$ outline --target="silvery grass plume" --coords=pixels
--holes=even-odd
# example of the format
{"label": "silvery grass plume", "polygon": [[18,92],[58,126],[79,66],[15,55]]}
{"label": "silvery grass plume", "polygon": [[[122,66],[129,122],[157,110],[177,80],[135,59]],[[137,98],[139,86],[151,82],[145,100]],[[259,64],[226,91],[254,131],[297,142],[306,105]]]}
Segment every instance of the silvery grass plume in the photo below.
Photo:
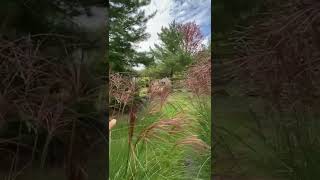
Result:
{"label": "silvery grass plume", "polygon": [[141,132],[138,136],[136,143],[137,144],[141,141],[146,142],[150,141],[152,138],[159,139],[165,141],[165,139],[161,138],[159,135],[160,133],[175,134],[182,131],[184,126],[186,125],[186,123],[184,119],[179,117],[176,117],[176,118],[160,120],[152,124],[143,130]]}
{"label": "silvery grass plume", "polygon": [[176,143],[176,146],[188,146],[193,147],[191,148],[197,151],[197,152],[202,153],[210,151],[210,149],[211,147],[195,135],[193,135],[188,137],[187,137],[183,139]]}

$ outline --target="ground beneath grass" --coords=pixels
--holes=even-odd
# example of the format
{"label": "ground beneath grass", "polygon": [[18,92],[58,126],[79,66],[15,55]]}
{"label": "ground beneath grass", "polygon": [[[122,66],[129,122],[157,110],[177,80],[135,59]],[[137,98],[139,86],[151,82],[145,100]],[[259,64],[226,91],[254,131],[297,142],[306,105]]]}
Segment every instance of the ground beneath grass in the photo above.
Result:
{"label": "ground beneath grass", "polygon": [[[64,167],[62,165],[58,167],[47,167],[43,168],[35,167],[26,167],[23,171],[19,172],[19,174],[15,179],[14,176],[18,174],[12,174],[11,178],[8,178],[9,176],[8,172],[0,172],[0,179],[3,180],[11,179],[20,180],[67,180]],[[88,164],[88,168],[86,171],[88,176],[88,180],[98,180],[107,179],[106,166],[107,168],[106,161],[106,156],[107,150],[104,145],[98,145],[100,146],[95,149],[94,149],[90,155]]]}
{"label": "ground beneath grass", "polygon": [[213,167],[216,180],[268,180],[279,179],[272,173],[273,163],[270,159],[269,153],[260,137],[257,137],[253,131],[256,127],[255,119],[257,114],[262,114],[262,102],[257,98],[252,98],[233,95],[228,96],[219,96],[213,97],[214,102],[213,105],[213,122],[216,127],[215,137],[217,144],[216,148],[214,149],[215,159],[214,167]]}

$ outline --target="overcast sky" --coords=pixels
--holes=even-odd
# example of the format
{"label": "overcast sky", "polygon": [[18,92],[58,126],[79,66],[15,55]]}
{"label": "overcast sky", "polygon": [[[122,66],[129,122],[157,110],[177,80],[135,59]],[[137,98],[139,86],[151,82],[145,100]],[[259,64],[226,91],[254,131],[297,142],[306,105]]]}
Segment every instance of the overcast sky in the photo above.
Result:
{"label": "overcast sky", "polygon": [[[143,7],[147,15],[157,11],[157,15],[148,21],[146,31],[152,36],[148,39],[138,44],[137,51],[148,51],[149,47],[153,47],[155,43],[159,43],[159,39],[157,34],[161,31],[161,26],[168,26],[174,19],[178,22],[182,22],[183,23],[187,22],[194,21],[200,26],[202,32],[205,37],[204,44],[207,44],[211,36],[211,0],[151,0],[151,3],[147,6]],[[106,9],[99,7],[93,7],[91,8],[93,16],[89,17],[82,15],[75,18],[75,21],[91,30],[94,30],[100,27],[105,25],[106,19]]]}
{"label": "overcast sky", "polygon": [[159,43],[159,39],[157,34],[161,31],[161,26],[168,26],[174,19],[178,22],[182,22],[182,23],[186,22],[195,21],[200,27],[202,32],[205,37],[205,42],[206,44],[211,37],[211,0],[180,0],[180,3],[175,2],[175,0],[151,0],[151,3],[147,6],[144,7],[146,14],[150,14],[157,10],[157,13],[154,18],[150,19],[147,24],[147,32],[152,36],[145,41],[138,44],[138,51],[148,51],[149,47],[153,47],[155,43]]}
{"label": "overcast sky", "polygon": [[[151,0],[151,3],[147,6],[143,7],[147,15],[157,11],[157,13],[153,18],[148,21],[146,31],[150,34],[150,38],[138,44],[137,51],[149,51],[149,47],[154,47],[154,44],[159,43],[159,39],[157,33],[161,32],[161,27],[166,27],[174,20],[181,23],[195,21],[200,27],[205,39],[203,43],[206,45],[211,38],[211,0]],[[88,18],[85,14],[75,18],[76,22],[89,29],[94,30],[104,25],[106,21],[106,17],[105,8],[95,7],[91,8],[93,16],[89,17]],[[141,66],[134,69],[139,69],[144,68]]]}

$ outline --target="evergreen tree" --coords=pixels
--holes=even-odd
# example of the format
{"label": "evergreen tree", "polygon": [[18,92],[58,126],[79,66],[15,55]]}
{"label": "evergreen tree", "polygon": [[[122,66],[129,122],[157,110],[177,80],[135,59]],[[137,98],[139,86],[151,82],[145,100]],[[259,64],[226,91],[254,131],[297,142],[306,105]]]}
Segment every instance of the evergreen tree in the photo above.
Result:
{"label": "evergreen tree", "polygon": [[159,38],[161,42],[160,44],[155,44],[155,48],[151,50],[153,54],[159,70],[163,76],[167,76],[171,77],[177,72],[183,71],[187,65],[188,65],[192,62],[192,58],[191,54],[184,46],[184,36],[183,31],[181,31],[182,24],[177,23],[174,21],[168,25],[169,27],[162,28],[160,33],[158,33]]}
{"label": "evergreen tree", "polygon": [[162,60],[166,59],[169,55],[179,53],[177,52],[181,51],[182,43],[182,34],[179,30],[179,24],[174,21],[171,23],[170,23],[168,28],[166,27],[162,27],[160,33],[158,33],[159,38],[161,42],[160,44],[155,44],[155,49],[152,49],[152,51],[156,59],[161,60]]}
{"label": "evergreen tree", "polygon": [[73,21],[72,17],[78,16],[84,14],[90,16],[90,12],[89,8],[92,6],[98,6],[102,7],[105,6],[105,2],[102,0],[31,0],[27,1],[15,0],[1,0],[0,5],[0,18],[1,22],[0,27],[0,33],[1,35],[11,39],[30,34],[49,33],[58,33],[66,35],[74,35],[79,29]]}
{"label": "evergreen tree", "polygon": [[138,53],[135,49],[134,44],[147,39],[149,35],[145,32],[146,26],[147,21],[155,15],[155,12],[147,16],[142,8],[150,3],[150,0],[110,0],[109,17],[109,46],[108,50],[109,55],[107,58],[112,71],[128,71],[131,67],[139,63],[147,65],[153,60],[145,53]]}

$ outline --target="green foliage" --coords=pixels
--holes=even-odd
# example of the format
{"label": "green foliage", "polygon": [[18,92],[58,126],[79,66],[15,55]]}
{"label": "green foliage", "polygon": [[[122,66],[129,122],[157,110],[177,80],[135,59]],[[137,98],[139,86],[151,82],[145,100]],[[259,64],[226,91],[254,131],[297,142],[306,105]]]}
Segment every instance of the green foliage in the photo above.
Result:
{"label": "green foliage", "polygon": [[155,13],[147,16],[145,15],[145,11],[140,8],[147,5],[150,3],[150,0],[135,1],[127,0],[110,0],[109,17],[109,49],[108,47],[109,55],[107,61],[111,67],[113,71],[123,72],[129,69],[133,66],[139,63],[148,65],[153,59],[145,53],[136,51],[133,45],[148,38],[148,34],[145,32],[146,26],[147,21],[155,15]]}
{"label": "green foliage", "polygon": [[158,77],[173,77],[174,74],[178,72],[184,71],[187,66],[192,63],[193,59],[190,53],[185,51],[182,46],[183,45],[182,34],[179,30],[179,27],[182,26],[174,21],[168,25],[170,27],[163,27],[158,35],[161,42],[160,44],[156,44],[154,49],[151,49],[151,51],[154,56],[155,60],[155,64],[148,69],[146,73],[150,75],[153,74]]}
{"label": "green foliage", "polygon": [[164,58],[171,54],[174,54],[180,51],[182,44],[182,33],[177,29],[179,28],[179,24],[174,21],[168,25],[170,26],[168,27],[162,27],[160,33],[158,33],[159,38],[161,42],[159,45],[155,45],[156,49],[152,51],[154,55],[157,59],[166,59]]}
{"label": "green foliage", "polygon": [[197,124],[198,123],[200,128],[197,130],[197,134],[198,134],[200,139],[204,141],[206,144],[210,145],[211,143],[211,99],[206,96],[202,96],[204,97],[192,97],[193,101],[190,101],[190,104],[192,104],[191,112],[190,114],[197,120]]}
{"label": "green foliage", "polygon": [[[148,179],[186,179],[183,175],[184,167],[182,162],[184,153],[181,148],[174,148],[174,142],[176,141],[177,137],[166,134],[165,133],[161,134],[162,138],[166,139],[166,141],[156,139],[150,139],[150,142],[142,142],[137,145],[137,149],[135,150],[136,156],[127,154],[130,152],[128,144],[128,125],[126,119],[126,115],[118,121],[116,128],[112,130],[111,139],[110,158],[109,162],[110,172],[109,176],[111,180],[122,179],[137,179],[141,180]],[[167,105],[161,113],[151,114],[148,115],[148,108],[146,108],[139,113],[138,118],[138,125],[135,126],[135,134],[134,139],[147,127],[163,118],[173,118],[179,110],[172,105]]]}
{"label": "green foliage", "polygon": [[[193,121],[194,130],[192,128],[192,132],[207,145],[211,147],[212,140],[211,135],[211,99],[207,96],[195,96],[189,95],[186,97],[184,97],[187,110],[188,115],[190,116]],[[194,168],[193,172],[195,177],[202,179],[210,179],[211,170],[211,161],[212,157],[211,155],[211,151],[208,151],[202,154],[197,154],[191,151],[189,155],[191,155],[190,158],[192,161]]]}
{"label": "green foliage", "polygon": [[141,88],[146,88],[151,80],[151,78],[149,77],[139,77],[137,80],[138,87]]}
{"label": "green foliage", "polygon": [[154,79],[160,79],[161,77],[165,77],[166,75],[167,74],[163,73],[163,71],[160,66],[156,65],[152,65],[148,67],[141,72],[141,76],[145,76],[150,77]]}
{"label": "green foliage", "polygon": [[[185,146],[177,146],[177,142],[185,138],[190,136],[190,133],[200,133],[201,129],[194,130],[192,124],[194,123],[195,127],[199,127],[197,123],[199,121],[188,121],[188,126],[183,126],[184,130],[176,134],[172,134],[159,130],[158,135],[152,136],[146,141],[140,141],[137,145],[135,152],[135,155],[128,155],[129,150],[128,143],[128,124],[124,115],[123,119],[118,120],[119,124],[111,131],[111,151],[109,163],[110,167],[110,179],[160,179],[210,179],[210,152],[201,155],[197,154],[194,150]],[[174,94],[169,100],[162,110],[163,111],[153,114],[148,113],[150,108],[147,105],[138,115],[138,119],[133,139],[136,140],[138,135],[151,125],[164,119],[172,119],[182,112],[190,115],[193,113],[189,100],[185,94]],[[206,132],[205,133],[210,134],[210,132]]]}
{"label": "green foliage", "polygon": [[[98,6],[103,6],[105,2],[102,0],[60,0],[56,1],[48,0],[31,0],[26,2],[19,0],[2,0],[0,3],[0,19],[2,20],[0,32],[3,35],[9,36],[10,38],[14,38],[17,36],[26,34],[49,33],[56,33],[71,34],[78,30],[76,25],[72,20],[73,17],[83,14],[90,14],[88,8],[93,5]],[[79,10],[84,9],[86,10]]]}

